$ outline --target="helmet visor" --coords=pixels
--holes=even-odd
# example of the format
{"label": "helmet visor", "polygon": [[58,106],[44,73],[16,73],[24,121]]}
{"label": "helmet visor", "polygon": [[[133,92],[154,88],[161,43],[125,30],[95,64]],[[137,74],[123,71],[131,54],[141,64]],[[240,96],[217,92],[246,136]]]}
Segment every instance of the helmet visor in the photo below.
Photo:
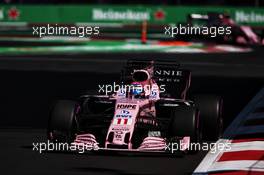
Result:
{"label": "helmet visor", "polygon": [[132,79],[135,81],[140,82],[145,81],[149,79],[149,73],[148,75],[147,71],[135,71],[132,76]]}

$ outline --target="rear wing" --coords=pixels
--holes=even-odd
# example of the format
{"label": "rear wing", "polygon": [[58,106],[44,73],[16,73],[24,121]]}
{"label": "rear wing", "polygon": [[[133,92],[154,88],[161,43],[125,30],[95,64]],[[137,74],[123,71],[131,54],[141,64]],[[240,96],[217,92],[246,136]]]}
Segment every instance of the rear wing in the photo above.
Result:
{"label": "rear wing", "polygon": [[130,84],[132,82],[132,78],[131,76],[134,71],[134,70],[143,69],[147,69],[151,71],[152,79],[159,85],[160,89],[160,91],[163,86],[165,91],[161,91],[161,92],[160,97],[169,97],[181,99],[185,99],[186,97],[187,92],[190,86],[191,80],[191,72],[188,70],[180,69],[180,64],[174,61],[166,60],[128,60],[127,64],[126,65],[122,71],[121,77],[121,81],[126,84]]}

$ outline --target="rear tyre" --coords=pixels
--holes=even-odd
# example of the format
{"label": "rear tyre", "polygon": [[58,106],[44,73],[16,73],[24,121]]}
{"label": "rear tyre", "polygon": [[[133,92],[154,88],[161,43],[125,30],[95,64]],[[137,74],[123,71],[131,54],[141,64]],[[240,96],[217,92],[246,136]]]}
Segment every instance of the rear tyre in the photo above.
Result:
{"label": "rear tyre", "polygon": [[66,142],[70,143],[74,140],[76,131],[77,130],[75,117],[76,113],[76,109],[77,105],[76,102],[68,100],[61,100],[56,103],[51,111],[48,126],[48,139],[52,141],[62,142]]}
{"label": "rear tyre", "polygon": [[221,97],[213,95],[199,95],[194,98],[194,102],[200,112],[201,130],[202,130],[203,140],[208,141],[213,141],[217,140],[222,136],[223,130],[223,118],[222,114],[223,110],[223,101]]}

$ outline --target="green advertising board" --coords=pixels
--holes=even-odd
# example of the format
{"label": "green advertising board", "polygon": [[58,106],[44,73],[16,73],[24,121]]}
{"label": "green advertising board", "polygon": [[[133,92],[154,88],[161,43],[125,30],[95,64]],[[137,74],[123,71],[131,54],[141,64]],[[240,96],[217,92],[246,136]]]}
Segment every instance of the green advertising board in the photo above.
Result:
{"label": "green advertising board", "polygon": [[12,24],[39,23],[65,23],[69,24],[74,23],[107,24],[111,23],[112,25],[129,24],[135,24],[146,20],[147,21],[152,24],[175,24],[181,22],[185,22],[188,14],[193,13],[222,12],[229,13],[236,22],[240,24],[246,24],[252,26],[264,26],[264,8],[250,8],[228,7],[198,7],[176,6],[128,6],[106,5],[102,6],[94,5],[38,5],[40,6],[32,5],[15,5],[17,6],[0,5],[0,23]]}

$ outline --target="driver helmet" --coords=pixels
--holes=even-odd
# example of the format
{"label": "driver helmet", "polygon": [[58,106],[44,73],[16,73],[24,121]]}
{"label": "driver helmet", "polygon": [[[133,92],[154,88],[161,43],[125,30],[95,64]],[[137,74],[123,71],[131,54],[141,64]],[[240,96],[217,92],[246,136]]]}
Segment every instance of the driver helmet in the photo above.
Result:
{"label": "driver helmet", "polygon": [[146,70],[142,69],[140,70],[134,70],[133,75],[132,73],[132,77],[133,81],[138,82],[143,82],[150,79],[150,73]]}

